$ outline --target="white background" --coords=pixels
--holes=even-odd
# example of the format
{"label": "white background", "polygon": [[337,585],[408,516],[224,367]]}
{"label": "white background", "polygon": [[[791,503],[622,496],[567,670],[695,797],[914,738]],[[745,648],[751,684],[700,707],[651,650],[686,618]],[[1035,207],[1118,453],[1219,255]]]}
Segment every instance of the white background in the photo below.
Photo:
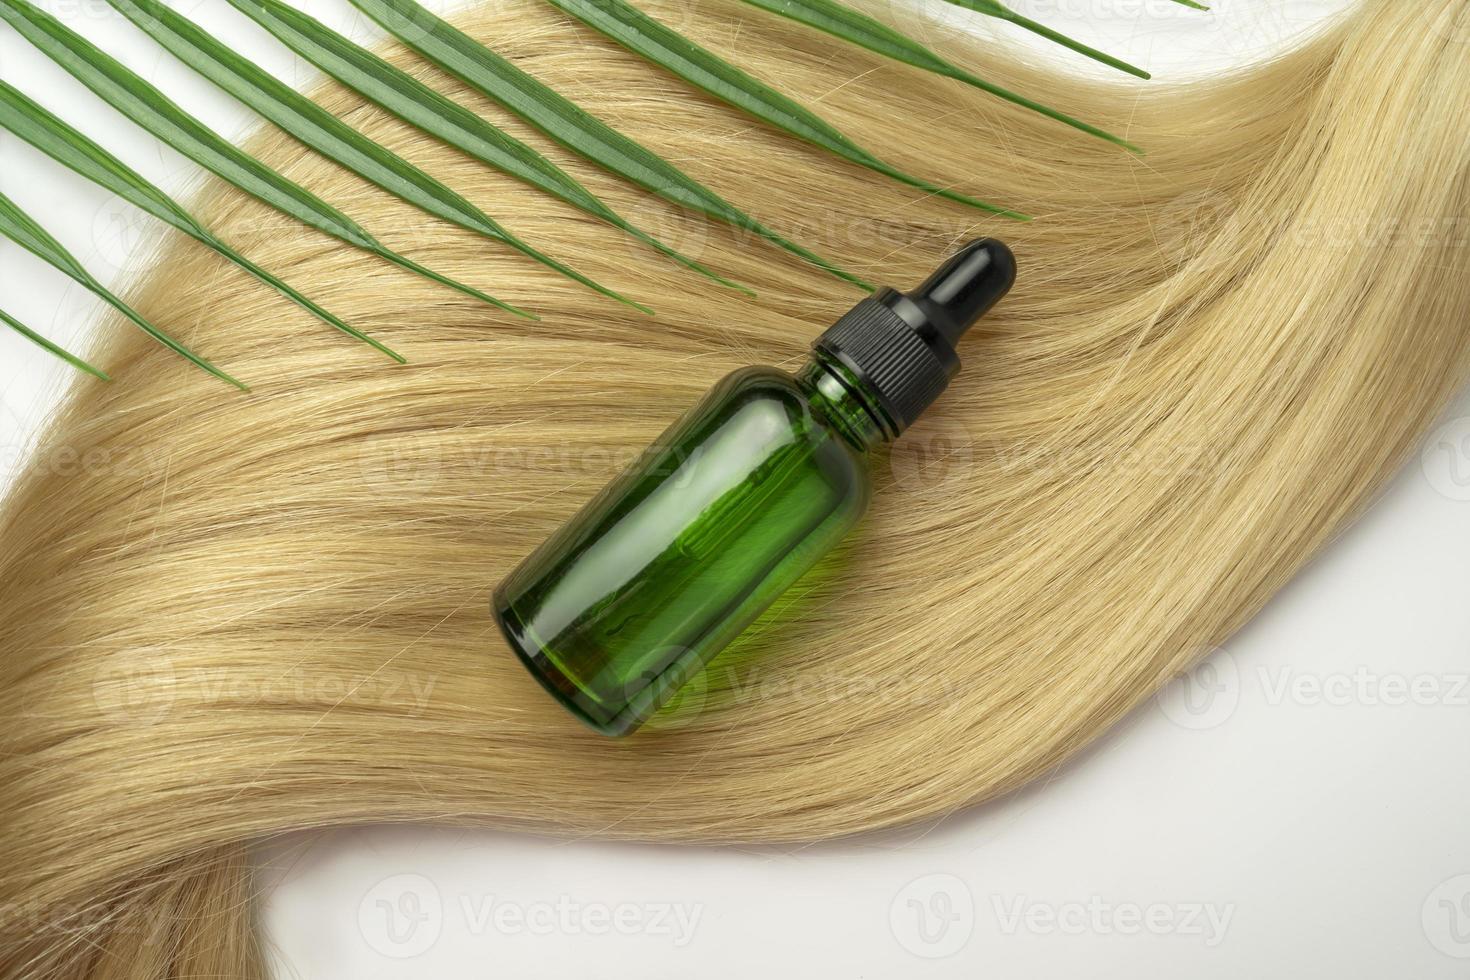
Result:
{"label": "white background", "polygon": [[[718,849],[636,846],[418,828],[375,828],[287,839],[261,851],[264,920],[281,977],[338,978],[808,976],[840,978],[1211,977],[1460,978],[1470,976],[1470,556],[1470,398],[1463,399],[1369,515],[1212,658],[1043,785],[936,824],[834,844],[800,848]],[[1036,0],[1017,8],[1172,79],[1219,71],[1267,52],[1343,8],[1348,0],[1223,0],[1207,15],[1161,0]],[[120,204],[12,139],[0,135],[0,189],[34,213],[107,283],[142,269],[155,231]],[[3,76],[176,192],[197,178],[193,167],[124,122],[3,27],[0,31]],[[194,78],[96,0],[52,0],[49,8],[227,133],[243,133],[250,115]],[[77,287],[9,243],[0,243],[0,307],[76,350],[96,304]],[[65,369],[8,332],[0,335],[0,486],[15,468]],[[220,0],[175,2],[281,76],[304,86],[313,76]],[[363,38],[374,34],[342,0],[297,3]],[[892,0],[961,24],[978,21],[935,0]]]}

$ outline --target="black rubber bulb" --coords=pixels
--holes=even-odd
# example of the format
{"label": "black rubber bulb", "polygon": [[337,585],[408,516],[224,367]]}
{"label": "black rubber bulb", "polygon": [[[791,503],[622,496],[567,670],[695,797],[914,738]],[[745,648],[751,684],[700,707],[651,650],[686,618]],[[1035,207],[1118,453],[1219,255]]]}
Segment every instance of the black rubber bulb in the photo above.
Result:
{"label": "black rubber bulb", "polygon": [[936,332],[954,348],[963,334],[997,303],[1009,290],[1015,281],[1016,269],[1014,255],[1004,243],[994,239],[982,239],[967,245],[948,260],[917,289],[906,296],[923,310]]}

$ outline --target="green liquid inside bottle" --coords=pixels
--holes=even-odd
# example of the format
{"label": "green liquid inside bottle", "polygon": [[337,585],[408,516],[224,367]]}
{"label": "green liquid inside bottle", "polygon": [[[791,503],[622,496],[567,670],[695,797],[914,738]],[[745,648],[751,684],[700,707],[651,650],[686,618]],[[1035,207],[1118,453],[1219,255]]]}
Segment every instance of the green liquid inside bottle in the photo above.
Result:
{"label": "green liquid inside bottle", "polygon": [[851,531],[867,507],[870,493],[869,452],[874,446],[895,436],[941,392],[957,366],[952,341],[1003,294],[1015,275],[1009,251],[989,239],[960,252],[913,297],[888,289],[864,301],[817,341],[812,361],[796,376],[768,367],[746,368],[729,375],[632,465],[517,568],[494,593],[494,612],[511,647],[546,689],[595,730],[611,735],[630,734]]}

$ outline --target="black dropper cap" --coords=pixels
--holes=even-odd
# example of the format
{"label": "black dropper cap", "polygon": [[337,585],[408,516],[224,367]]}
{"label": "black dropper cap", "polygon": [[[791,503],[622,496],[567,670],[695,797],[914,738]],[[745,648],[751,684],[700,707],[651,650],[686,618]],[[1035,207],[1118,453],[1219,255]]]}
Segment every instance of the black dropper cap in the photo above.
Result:
{"label": "black dropper cap", "polygon": [[853,308],[814,342],[813,349],[837,360],[873,393],[892,425],[891,438],[906,429],[938,398],[961,367],[955,349],[959,338],[1009,291],[1016,277],[1015,255],[1003,242],[987,238],[970,243],[949,259],[919,288],[907,294],[885,287]]}

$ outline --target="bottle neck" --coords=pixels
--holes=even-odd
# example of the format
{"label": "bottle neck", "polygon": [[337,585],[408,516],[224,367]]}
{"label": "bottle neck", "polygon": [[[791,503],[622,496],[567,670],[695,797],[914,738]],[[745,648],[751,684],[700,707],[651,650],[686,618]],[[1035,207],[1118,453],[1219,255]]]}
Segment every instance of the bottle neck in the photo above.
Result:
{"label": "bottle neck", "polygon": [[820,412],[832,427],[857,449],[865,451],[896,436],[897,429],[881,410],[874,395],[844,365],[818,350],[798,375],[798,379],[807,387],[813,407]]}

